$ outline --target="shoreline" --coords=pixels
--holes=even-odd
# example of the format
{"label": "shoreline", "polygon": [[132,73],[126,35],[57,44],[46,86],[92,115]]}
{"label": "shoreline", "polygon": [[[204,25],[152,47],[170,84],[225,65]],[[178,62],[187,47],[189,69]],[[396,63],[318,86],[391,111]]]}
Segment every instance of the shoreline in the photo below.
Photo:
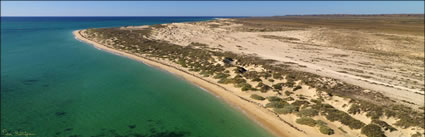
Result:
{"label": "shoreline", "polygon": [[304,136],[308,136],[303,131],[298,129],[281,118],[271,111],[264,108],[244,98],[233,93],[224,87],[221,86],[203,78],[190,73],[186,71],[164,63],[155,59],[148,58],[135,55],[122,51],[114,49],[90,40],[83,37],[80,33],[81,30],[72,31],[76,39],[83,42],[87,43],[91,45],[95,48],[101,50],[117,55],[121,56],[138,61],[149,66],[164,70],[184,79],[185,80],[214,95],[228,104],[237,109],[242,113],[269,132],[274,136],[285,137],[296,136],[301,134],[294,132],[304,133]]}

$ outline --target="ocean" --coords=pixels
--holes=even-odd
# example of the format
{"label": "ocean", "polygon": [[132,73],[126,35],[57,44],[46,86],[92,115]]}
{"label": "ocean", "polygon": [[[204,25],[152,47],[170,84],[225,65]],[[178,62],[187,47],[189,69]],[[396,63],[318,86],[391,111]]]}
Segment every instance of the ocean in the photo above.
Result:
{"label": "ocean", "polygon": [[133,60],[95,49],[95,48],[74,38],[72,31],[79,29],[136,25],[146,25],[177,22],[202,21],[213,19],[213,17],[1,17],[1,128],[3,137],[7,134],[18,137],[17,132],[27,133],[32,137],[190,137],[265,137],[272,136],[267,131],[233,107],[213,95],[190,83],[168,72],[154,68]]}

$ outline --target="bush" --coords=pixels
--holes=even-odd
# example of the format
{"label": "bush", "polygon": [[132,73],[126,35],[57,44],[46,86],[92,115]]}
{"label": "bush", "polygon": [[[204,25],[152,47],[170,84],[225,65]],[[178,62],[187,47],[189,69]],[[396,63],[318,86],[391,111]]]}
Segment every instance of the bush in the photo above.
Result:
{"label": "bush", "polygon": [[373,123],[378,125],[384,129],[385,131],[388,130],[391,132],[394,131],[398,130],[396,129],[384,121],[379,120],[377,119],[373,119],[372,122]]}
{"label": "bush", "polygon": [[233,82],[232,81],[231,79],[223,78],[219,80],[218,83],[224,84],[228,84]]}
{"label": "bush", "polygon": [[316,121],[314,119],[306,117],[302,117],[298,119],[297,118],[296,123],[303,125],[305,125],[313,127],[316,125]]}
{"label": "bush", "polygon": [[229,74],[221,73],[217,73],[213,78],[217,79],[221,79],[226,78],[230,76]]}
{"label": "bush", "polygon": [[276,79],[283,79],[282,74],[280,73],[273,73],[273,78]]}
{"label": "bush", "polygon": [[396,116],[396,112],[393,111],[388,109],[385,109],[384,113],[386,117],[387,115],[387,118],[394,117]]}
{"label": "bush", "polygon": [[361,133],[367,136],[368,137],[386,137],[384,133],[378,125],[373,124],[369,124],[365,126],[361,129]]}
{"label": "bush", "polygon": [[248,70],[244,69],[246,68],[240,67],[239,66],[235,68],[234,71],[235,73],[240,74],[244,73]]}
{"label": "bush", "polygon": [[293,81],[289,81],[289,80],[284,84],[289,87],[293,87],[295,84],[295,82]]}
{"label": "bush", "polygon": [[232,83],[237,87],[242,87],[245,83],[246,85],[246,80],[240,75],[236,75],[233,79],[232,77]]}
{"label": "bush", "polygon": [[313,109],[309,108],[310,109],[303,109],[298,112],[297,115],[301,117],[310,117],[317,116],[319,114],[318,110]]}
{"label": "bush", "polygon": [[327,126],[327,123],[323,122],[325,121],[320,120],[316,120],[316,125],[321,126]]}
{"label": "bush", "polygon": [[287,104],[289,105],[284,105],[283,108],[274,108],[274,111],[279,114],[288,114],[298,111],[298,108],[295,106],[291,105]]}
{"label": "bush", "polygon": [[327,119],[333,122],[334,121],[339,121],[343,124],[348,126],[352,129],[358,129],[362,128],[365,124],[362,122],[352,117],[348,114],[342,111],[336,109],[331,106],[326,104],[327,105],[325,105],[321,107],[325,107],[323,112],[326,116]]}
{"label": "bush", "polygon": [[273,88],[277,90],[282,90],[283,83],[279,83],[272,85]]}
{"label": "bush", "polygon": [[289,96],[294,93],[287,91],[283,92],[285,93],[285,95]]}
{"label": "bush", "polygon": [[259,83],[258,84],[256,87],[259,87],[261,92],[266,92],[271,89],[271,87],[261,82]]}
{"label": "bush", "polygon": [[257,82],[261,82],[262,80],[261,79],[257,77],[257,78],[252,79],[252,81]]}
{"label": "bush", "polygon": [[256,94],[252,94],[250,97],[256,100],[265,100],[265,98],[261,96]]}
{"label": "bush", "polygon": [[244,84],[243,84],[241,89],[242,91],[253,90],[252,86],[250,84],[246,83]]}
{"label": "bush", "polygon": [[305,106],[311,103],[307,102],[309,101],[299,100],[294,101],[296,102],[291,103],[292,105],[300,107],[303,105]]}
{"label": "bush", "polygon": [[247,71],[247,72],[243,74],[245,78],[250,79],[257,79],[258,80],[260,76],[259,77],[258,72],[254,71]]}
{"label": "bush", "polygon": [[400,117],[400,119],[394,124],[397,126],[399,126],[403,128],[407,128],[412,126],[416,126],[418,121],[417,121],[413,118],[410,117],[406,115],[406,117]]}
{"label": "bush", "polygon": [[293,91],[297,91],[298,90],[303,88],[300,86],[296,86],[293,90]]}
{"label": "bush", "polygon": [[282,101],[282,99],[276,96],[271,96],[266,98],[271,102],[272,102],[279,101],[277,102]]}
{"label": "bush", "polygon": [[282,108],[286,105],[288,105],[288,103],[283,101],[277,102],[276,101],[268,103],[264,106],[267,108]]}
{"label": "bush", "polygon": [[421,133],[417,132],[414,134],[410,136],[413,137],[423,137],[423,135]]}
{"label": "bush", "polygon": [[265,78],[263,79],[267,79],[272,76],[271,75],[271,74],[267,72],[262,72],[259,74],[263,77]]}
{"label": "bush", "polygon": [[357,114],[361,112],[360,107],[360,106],[356,104],[352,104],[349,110],[348,111],[349,114]]}
{"label": "bush", "polygon": [[334,130],[330,128],[327,126],[320,126],[320,129],[319,129],[322,134],[330,135],[334,134]]}

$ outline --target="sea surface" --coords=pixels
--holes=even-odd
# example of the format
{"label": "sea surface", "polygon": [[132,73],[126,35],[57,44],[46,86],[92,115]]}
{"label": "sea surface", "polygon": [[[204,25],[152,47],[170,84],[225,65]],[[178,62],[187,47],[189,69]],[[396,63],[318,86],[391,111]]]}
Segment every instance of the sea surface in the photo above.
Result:
{"label": "sea surface", "polygon": [[1,121],[2,137],[9,133],[13,136],[18,136],[15,132],[28,133],[33,137],[149,137],[265,137],[271,135],[262,128],[239,111],[213,95],[186,81],[165,71],[154,68],[130,59],[98,50],[87,44],[79,41],[74,38],[72,31],[79,29],[136,25],[146,25],[177,22],[202,21],[213,19],[212,17],[18,17],[1,17]]}

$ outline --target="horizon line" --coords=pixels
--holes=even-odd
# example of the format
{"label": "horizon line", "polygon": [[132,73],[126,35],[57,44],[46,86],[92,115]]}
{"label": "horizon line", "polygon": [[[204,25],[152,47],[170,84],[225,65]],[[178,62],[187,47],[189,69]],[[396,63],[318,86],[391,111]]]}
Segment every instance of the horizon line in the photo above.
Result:
{"label": "horizon line", "polygon": [[384,13],[380,14],[373,13],[369,14],[296,14],[280,15],[276,15],[258,16],[48,16],[50,15],[44,16],[0,16],[1,17],[220,17],[225,18],[236,17],[280,17],[289,16],[287,17],[294,16],[348,16],[377,16],[396,15],[420,15],[424,16],[425,14],[425,13]]}
{"label": "horizon line", "polygon": [[255,17],[253,16],[0,16],[1,17]]}
{"label": "horizon line", "polygon": [[119,16],[121,15],[113,16],[105,16],[101,15],[97,16],[48,16],[50,15],[42,16],[0,16],[1,17],[268,17],[287,16],[330,16],[335,15],[333,16],[350,15],[356,16],[369,15],[392,15],[425,15],[425,13],[386,13],[378,14],[380,13],[362,14],[340,14],[336,13],[338,14],[297,14],[279,15],[270,15],[258,16],[254,16],[244,15],[246,16],[239,15],[231,16],[227,15],[219,16],[221,15],[204,16],[200,15],[202,16],[172,16],[174,15],[166,16],[148,16],[150,15],[144,16]]}

